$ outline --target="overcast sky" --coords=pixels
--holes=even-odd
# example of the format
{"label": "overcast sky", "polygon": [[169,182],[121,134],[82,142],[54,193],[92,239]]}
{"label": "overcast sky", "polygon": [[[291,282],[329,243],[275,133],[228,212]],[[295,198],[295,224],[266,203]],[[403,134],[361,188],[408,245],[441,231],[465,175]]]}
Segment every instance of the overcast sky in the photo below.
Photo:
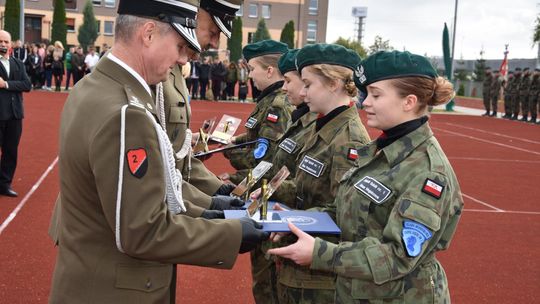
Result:
{"label": "overcast sky", "polygon": [[[364,46],[372,45],[376,34],[390,41],[390,45],[399,50],[405,49],[414,53],[431,56],[442,56],[442,33],[445,21],[449,26],[451,40],[455,1],[451,0],[329,0],[329,8],[327,38],[327,42],[333,42],[340,36],[347,38],[357,37],[354,28],[354,19],[351,14],[352,7],[363,6],[368,7],[363,42]],[[540,10],[539,0],[459,0],[455,54],[455,58],[477,59],[482,48],[484,49],[484,59],[497,59],[502,58],[505,44],[509,44],[509,58],[536,58],[537,52],[537,47],[532,48],[532,39],[535,19]]]}

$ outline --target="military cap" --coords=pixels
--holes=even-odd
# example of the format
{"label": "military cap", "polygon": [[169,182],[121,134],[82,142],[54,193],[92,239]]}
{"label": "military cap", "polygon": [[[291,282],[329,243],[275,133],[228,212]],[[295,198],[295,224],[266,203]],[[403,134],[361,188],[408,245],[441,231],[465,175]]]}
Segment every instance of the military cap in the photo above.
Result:
{"label": "military cap", "polygon": [[296,56],[299,51],[299,49],[291,49],[286,53],[281,56],[278,62],[278,67],[282,75],[283,74],[284,74],[291,71],[296,71],[296,67],[295,63],[296,59]]}
{"label": "military cap", "polygon": [[535,68],[534,71],[536,72],[540,72],[540,68]]}
{"label": "military cap", "polygon": [[336,44],[311,44],[302,48],[298,53],[296,59],[296,65],[299,72],[306,66],[317,64],[326,64],[342,66],[353,70],[357,67],[361,60],[360,56],[355,51]]}
{"label": "military cap", "polygon": [[355,71],[354,76],[354,80],[356,85],[361,91],[366,92],[366,87],[371,84],[381,80],[391,79],[403,77],[416,77],[435,78],[439,75],[430,62],[426,57],[414,54],[407,51],[380,51],[364,59]]}
{"label": "military cap", "polygon": [[516,71],[521,71],[522,69],[520,67],[516,67],[515,70]]}
{"label": "military cap", "polygon": [[199,0],[140,0],[134,1],[124,0],[120,0],[118,6],[118,14],[124,15],[131,15],[159,20],[160,21],[170,23],[173,28],[187,41],[194,50],[201,53],[201,48],[197,40],[195,29],[197,25],[196,18],[199,5]]}
{"label": "military cap", "polygon": [[201,0],[200,4],[201,8],[207,11],[212,16],[214,21],[219,28],[225,35],[227,38],[231,38],[232,22],[236,16],[236,12],[239,10],[243,0]]}
{"label": "military cap", "polygon": [[499,73],[499,70],[495,70],[494,73]]}
{"label": "military cap", "polygon": [[527,67],[523,69],[524,73],[526,71],[529,71],[529,68]]}
{"label": "military cap", "polygon": [[242,51],[244,58],[248,61],[253,58],[266,55],[273,54],[283,54],[287,52],[288,48],[287,44],[273,40],[265,40],[255,43],[249,44],[244,47]]}
{"label": "military cap", "polygon": [[509,71],[508,74],[511,75],[515,73],[513,71]]}

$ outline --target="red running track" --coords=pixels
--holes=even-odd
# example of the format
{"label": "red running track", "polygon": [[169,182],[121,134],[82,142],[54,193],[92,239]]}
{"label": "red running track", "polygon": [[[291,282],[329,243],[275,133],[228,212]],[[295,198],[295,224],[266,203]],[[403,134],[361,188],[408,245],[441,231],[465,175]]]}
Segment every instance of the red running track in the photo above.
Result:
{"label": "red running track", "polygon": [[[540,169],[540,127],[499,119],[486,119],[481,117],[437,114],[431,117],[430,123],[458,175],[466,203],[461,223],[449,250],[438,255],[448,275],[453,303],[535,303],[536,295],[540,290],[540,189],[538,180]],[[25,197],[55,159],[57,150],[59,117],[66,95],[44,92],[33,92],[25,95],[26,116],[20,150],[20,160],[13,186],[20,195],[19,199],[0,197],[0,226],[21,202],[25,203],[13,219],[0,233],[0,303],[47,303],[56,250],[46,235],[50,216],[58,190],[58,171],[55,165],[31,196]],[[218,270],[188,266],[180,266],[177,298],[179,303],[253,303],[250,287],[251,283],[249,255],[241,255],[233,270]],[[218,108],[213,102],[193,101],[193,127],[199,127],[204,119],[228,113],[246,119],[254,104],[220,103]],[[226,160],[219,154],[207,161],[207,166],[217,174],[231,170]],[[380,132],[369,130],[371,136],[375,137]]]}

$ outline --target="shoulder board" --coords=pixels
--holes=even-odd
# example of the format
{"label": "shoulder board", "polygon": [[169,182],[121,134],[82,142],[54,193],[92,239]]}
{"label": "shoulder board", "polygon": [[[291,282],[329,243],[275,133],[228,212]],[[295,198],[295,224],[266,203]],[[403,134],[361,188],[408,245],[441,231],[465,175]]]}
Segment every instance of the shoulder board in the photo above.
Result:
{"label": "shoulder board", "polygon": [[142,110],[145,110],[145,106],[143,105],[141,100],[134,94],[131,88],[127,85],[124,86],[124,87],[128,103],[129,106],[132,106],[138,108]]}

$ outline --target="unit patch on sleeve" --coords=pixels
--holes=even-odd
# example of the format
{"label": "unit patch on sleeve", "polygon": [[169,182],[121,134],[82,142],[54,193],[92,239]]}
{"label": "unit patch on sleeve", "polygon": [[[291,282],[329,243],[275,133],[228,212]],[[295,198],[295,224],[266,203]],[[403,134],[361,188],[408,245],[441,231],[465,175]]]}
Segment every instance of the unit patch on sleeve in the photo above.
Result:
{"label": "unit patch on sleeve", "polygon": [[268,113],[267,118],[268,121],[275,123],[278,121],[279,117],[278,115],[272,113]]}
{"label": "unit patch on sleeve", "polygon": [[444,186],[439,184],[431,179],[427,178],[423,186],[422,191],[423,192],[437,199],[441,199],[440,198],[444,189]]}
{"label": "unit patch on sleeve", "polygon": [[358,153],[357,149],[351,148],[349,148],[348,155],[349,156],[347,156],[349,160],[354,160],[358,159]]}
{"label": "unit patch on sleeve", "polygon": [[280,148],[290,154],[294,151],[297,145],[297,143],[291,139],[289,138],[287,138],[281,142],[279,146]]}
{"label": "unit patch on sleeve", "polygon": [[405,220],[403,224],[402,237],[403,244],[404,244],[408,255],[411,257],[416,257],[421,253],[423,244],[432,237],[432,232],[428,228],[421,224],[414,221]]}
{"label": "unit patch on sleeve", "polygon": [[127,155],[127,159],[130,173],[134,176],[138,178],[142,178],[146,174],[148,167],[148,163],[146,150],[143,147],[138,149],[134,149],[128,150]]}
{"label": "unit patch on sleeve", "polygon": [[299,166],[300,169],[315,177],[320,177],[321,174],[325,166],[325,164],[309,156],[305,155],[302,160]]}
{"label": "unit patch on sleeve", "polygon": [[247,121],[245,125],[246,128],[251,129],[257,124],[257,119],[253,117],[250,117]]}
{"label": "unit patch on sleeve", "polygon": [[354,187],[364,194],[374,202],[377,204],[381,204],[385,202],[390,196],[393,191],[377,180],[369,176],[365,176],[356,183]]}

